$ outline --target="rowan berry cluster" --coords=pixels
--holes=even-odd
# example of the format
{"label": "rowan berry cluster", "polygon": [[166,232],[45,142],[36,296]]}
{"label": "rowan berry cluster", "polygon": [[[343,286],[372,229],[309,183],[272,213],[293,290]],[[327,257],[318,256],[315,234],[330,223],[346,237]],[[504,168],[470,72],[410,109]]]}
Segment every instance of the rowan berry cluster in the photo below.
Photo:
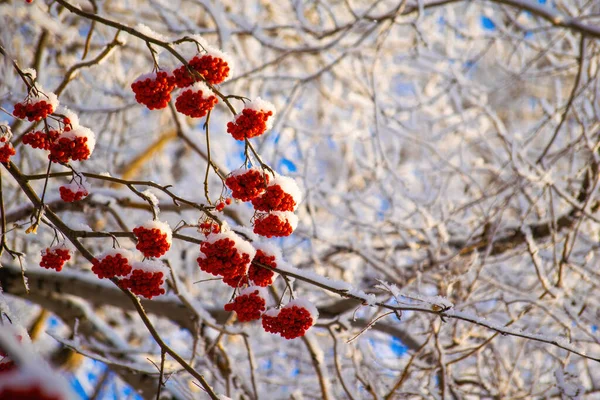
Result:
{"label": "rowan berry cluster", "polygon": [[84,179],[80,177],[80,183],[75,180],[68,184],[59,187],[59,193],[62,200],[66,202],[73,202],[81,200],[89,195],[89,187]]}
{"label": "rowan berry cluster", "polygon": [[13,114],[16,118],[22,119],[26,119],[31,122],[34,121],[39,121],[46,118],[55,111],[59,103],[57,96],[51,92],[43,93],[41,89],[35,90],[38,94],[32,95],[30,94],[26,100],[22,102],[19,102],[14,105]]}
{"label": "rowan berry cluster", "polygon": [[266,300],[264,295],[258,287],[250,286],[240,292],[238,296],[234,298],[233,302],[224,305],[224,309],[230,312],[235,311],[239,322],[247,322],[259,319],[266,308]]}
{"label": "rowan berry cluster", "polygon": [[252,168],[245,170],[241,169],[233,172],[225,181],[226,186],[232,191],[232,197],[242,201],[248,201],[252,200],[264,192],[270,179],[270,175],[267,173],[263,173],[259,168]]}
{"label": "rowan berry cluster", "polygon": [[131,252],[123,249],[116,249],[104,253],[93,261],[92,271],[100,278],[108,278],[108,279],[116,277],[126,276],[130,274],[132,270],[131,260],[133,260],[133,256]]}
{"label": "rowan berry cluster", "polygon": [[88,128],[80,125],[76,116],[67,110],[66,111],[72,117],[65,117],[56,129],[52,129],[48,128],[44,131],[35,131],[27,133],[23,136],[23,143],[37,149],[41,149],[49,151],[48,158],[52,162],[65,164],[72,160],[77,161],[83,161],[89,159],[95,147],[96,142],[94,133]]}
{"label": "rowan berry cluster", "polygon": [[291,235],[297,226],[298,220],[297,216],[291,212],[281,212],[275,211],[268,213],[259,213],[255,216],[254,223],[254,232],[260,235],[268,238],[275,237],[283,237]]}
{"label": "rowan berry cluster", "polygon": [[27,133],[24,135],[22,140],[23,144],[29,145],[33,148],[39,149],[50,150],[51,144],[57,140],[60,135],[60,131],[54,130],[49,130],[48,133],[41,131],[36,131]]}
{"label": "rowan berry cluster", "polygon": [[175,105],[178,112],[193,118],[203,118],[208,112],[212,110],[217,103],[217,98],[213,95],[211,90],[202,82],[197,82],[192,85],[190,89],[185,90],[177,97]]}
{"label": "rowan berry cluster", "polygon": [[248,271],[248,280],[255,285],[262,287],[270,286],[273,282],[275,274],[274,272],[259,266],[261,264],[268,266],[272,268],[277,268],[276,256],[268,253],[267,249],[262,249],[258,248],[256,254]]}
{"label": "rowan berry cluster", "polygon": [[[209,46],[203,41],[203,46],[207,54],[198,54],[188,61],[189,67],[203,77],[205,81],[213,85],[219,84],[223,82],[229,77],[231,69],[231,61],[227,55],[220,51]],[[182,88],[188,87],[198,80],[188,69],[186,66],[181,66],[173,71],[177,87]]]}
{"label": "rowan berry cluster", "polygon": [[171,93],[175,87],[175,78],[167,72],[163,71],[146,74],[139,77],[130,85],[135,94],[135,98],[137,102],[146,106],[151,110],[166,108],[171,98]]}
{"label": "rowan berry cluster", "polygon": [[0,162],[3,163],[8,163],[10,160],[11,156],[12,156],[16,154],[16,152],[14,148],[11,143],[10,143],[6,137],[1,137],[0,140]]}
{"label": "rowan berry cluster", "polygon": [[246,282],[245,276],[248,270],[250,264],[255,254],[254,248],[247,242],[243,240],[233,232],[229,231],[224,233],[211,234],[200,244],[200,256],[196,259],[200,269],[213,275],[219,276],[223,277],[223,282],[233,287],[238,287]]}
{"label": "rowan berry cluster", "polygon": [[164,283],[165,285],[165,269],[160,262],[145,261],[133,263],[131,274],[119,281],[119,285],[124,289],[128,289],[135,294],[150,299],[156,296],[165,294]]}
{"label": "rowan berry cluster", "polygon": [[166,253],[170,248],[172,241],[172,232],[168,224],[160,221],[148,221],[148,222],[133,229],[133,232],[138,240],[136,247],[145,257],[160,257]]}
{"label": "rowan berry cluster", "polygon": [[47,269],[53,269],[57,271],[61,271],[65,263],[71,258],[71,254],[69,249],[64,245],[60,245],[47,248],[41,252],[42,257],[41,259],[40,266]]}
{"label": "rowan berry cluster", "polygon": [[318,310],[310,303],[303,299],[297,299],[291,301],[281,309],[271,309],[262,315],[262,327],[268,332],[278,334],[287,339],[293,339],[299,337],[304,336],[307,330],[314,325],[318,317]]}
{"label": "rowan berry cluster", "polygon": [[241,113],[237,115],[235,119],[227,124],[227,132],[231,134],[234,139],[241,141],[259,136],[263,134],[272,127],[272,123],[275,113],[275,108],[273,104],[259,98],[245,105]]}
{"label": "rowan berry cluster", "polygon": [[28,386],[24,387],[16,384],[13,388],[8,385],[0,388],[0,400],[68,400],[60,395],[50,394],[45,391],[45,388],[32,382]]}

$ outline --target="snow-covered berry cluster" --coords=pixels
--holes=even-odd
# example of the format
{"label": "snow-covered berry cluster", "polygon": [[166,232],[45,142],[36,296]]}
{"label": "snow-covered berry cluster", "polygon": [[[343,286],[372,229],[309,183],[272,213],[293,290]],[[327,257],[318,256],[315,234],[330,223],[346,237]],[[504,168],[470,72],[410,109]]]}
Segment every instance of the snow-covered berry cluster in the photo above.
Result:
{"label": "snow-covered berry cluster", "polygon": [[252,199],[252,203],[255,209],[259,211],[269,212],[273,211],[292,212],[296,210],[301,198],[301,191],[293,178],[282,176],[277,176],[270,181],[264,193],[257,197]]}
{"label": "snow-covered berry cluster", "polygon": [[[231,58],[225,53],[208,45],[204,40],[196,36],[203,48],[205,52],[197,54],[192,58],[188,62],[189,67],[203,77],[205,81],[213,85],[219,84],[223,82],[230,76],[233,63]],[[173,71],[177,87],[182,88],[190,86],[199,80],[190,72],[186,66],[181,66]]]}
{"label": "snow-covered berry cluster", "polygon": [[298,223],[298,218],[293,212],[284,212],[275,211],[268,213],[258,213],[254,219],[254,232],[260,235],[268,238],[275,237],[283,237],[291,235],[296,228]]}
{"label": "snow-covered berry cluster", "polygon": [[168,271],[168,269],[159,261],[148,260],[143,262],[134,262],[131,267],[132,269],[131,273],[127,276],[119,281],[119,285],[123,288],[128,289],[135,294],[150,299],[156,296],[165,294],[165,277]]}
{"label": "snow-covered berry cluster", "polygon": [[64,265],[67,261],[71,259],[71,253],[68,247],[63,244],[47,248],[40,253],[42,257],[40,262],[40,266],[47,269],[53,269],[57,271],[61,271]]}
{"label": "snow-covered berry cluster", "polygon": [[73,202],[78,201],[88,196],[90,188],[86,180],[82,177],[78,177],[68,184],[59,187],[59,193],[62,200],[66,202]]}
{"label": "snow-covered berry cluster", "polygon": [[162,256],[170,249],[172,241],[172,231],[167,223],[156,220],[152,221],[149,221],[133,229],[133,232],[137,239],[137,243],[136,248],[146,257],[152,257],[156,258]]}
{"label": "snow-covered berry cluster", "polygon": [[223,282],[233,287],[238,287],[246,282],[246,273],[255,254],[255,249],[247,242],[231,231],[221,233],[211,234],[200,244],[200,256],[196,259],[200,269],[213,275],[219,276],[223,277]]}
{"label": "snow-covered berry cluster", "polygon": [[225,304],[224,309],[229,312],[236,311],[238,322],[247,322],[259,319],[266,308],[266,297],[263,288],[251,286],[242,290],[234,299],[232,303]]}
{"label": "snow-covered berry cluster", "polygon": [[130,274],[132,270],[133,255],[130,251],[123,249],[113,249],[102,254],[93,261],[92,271],[100,278],[110,278],[126,276]]}
{"label": "snow-covered berry cluster", "polygon": [[203,118],[208,112],[212,110],[217,103],[217,98],[213,95],[211,90],[202,82],[195,82],[189,89],[183,90],[176,100],[175,106],[178,112],[193,118]]}
{"label": "snow-covered berry cluster", "polygon": [[293,339],[299,337],[304,336],[308,329],[313,326],[318,318],[318,311],[314,305],[305,299],[298,298],[289,302],[287,305],[280,309],[270,309],[262,315],[262,327],[268,332],[278,334],[287,339]]}
{"label": "snow-covered berry cluster", "polygon": [[260,264],[268,266],[272,268],[277,268],[277,262],[282,259],[279,250],[273,246],[263,245],[256,245],[256,253],[248,272],[248,280],[253,284],[257,286],[264,287],[270,286],[274,280],[275,274],[274,272],[260,266]]}
{"label": "snow-covered berry cluster", "polygon": [[65,116],[62,120],[59,120],[58,126],[53,129],[49,127],[43,131],[35,131],[27,133],[23,136],[23,143],[37,149],[49,150],[48,159],[53,162],[66,164],[72,160],[77,161],[83,161],[89,159],[95,147],[96,142],[95,135],[92,130],[86,127],[79,125],[78,117],[72,112],[65,108],[62,112]]}
{"label": "snow-covered berry cluster", "polygon": [[261,172],[263,171],[258,168],[251,168],[249,169],[239,169],[233,172],[226,178],[225,183],[228,188],[232,191],[232,197],[242,201],[251,201],[265,191],[270,180],[270,174]]}
{"label": "snow-covered berry cluster", "polygon": [[171,98],[171,93],[175,87],[175,80],[173,76],[167,72],[163,71],[141,75],[130,85],[135,94],[135,98],[137,102],[146,106],[151,110],[166,108]]}
{"label": "snow-covered berry cluster", "polygon": [[275,108],[273,104],[258,97],[257,99],[245,105],[244,109],[235,118],[235,119],[227,124],[227,132],[231,134],[234,139],[241,141],[259,136],[263,134],[271,128],[275,113]]}
{"label": "snow-covered berry cluster", "polygon": [[51,92],[43,92],[41,88],[38,88],[35,95],[30,93],[26,100],[22,102],[19,102],[14,105],[13,114],[16,118],[22,119],[26,119],[29,121],[39,121],[42,119],[46,118],[57,109],[59,102],[57,96]]}

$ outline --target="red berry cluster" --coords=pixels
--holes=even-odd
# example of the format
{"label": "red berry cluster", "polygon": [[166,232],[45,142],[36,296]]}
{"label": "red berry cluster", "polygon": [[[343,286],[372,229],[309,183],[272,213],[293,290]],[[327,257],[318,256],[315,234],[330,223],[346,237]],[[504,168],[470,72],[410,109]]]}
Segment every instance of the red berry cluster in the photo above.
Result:
{"label": "red berry cluster", "polygon": [[175,86],[175,81],[173,76],[163,71],[161,71],[154,74],[150,74],[141,77],[130,85],[135,94],[136,101],[141,104],[147,106],[150,110],[166,108],[171,98],[171,93]]}
{"label": "red berry cluster", "polygon": [[215,209],[217,211],[221,211],[226,207],[224,206],[229,205],[231,204],[231,200],[232,199],[228,198],[224,201],[220,201],[220,202],[216,204]]}
{"label": "red berry cluster", "polygon": [[84,198],[89,194],[87,190],[82,187],[78,187],[74,192],[70,185],[68,186],[63,186],[59,187],[60,196],[63,201],[68,202],[73,202],[78,201]]}
{"label": "red berry cluster", "polygon": [[258,263],[266,265],[273,268],[277,268],[276,257],[273,255],[269,255],[263,249],[258,249],[250,267],[248,271],[248,280],[252,282],[255,285],[263,287],[267,287],[273,283],[274,272],[255,264]]}
{"label": "red berry cluster", "polygon": [[14,107],[13,114],[16,118],[23,119],[28,119],[28,121],[38,121],[46,117],[54,111],[54,107],[51,103],[44,100],[40,100],[35,102],[30,102],[16,103]]}
{"label": "red berry cluster", "polygon": [[230,190],[232,190],[232,197],[244,201],[252,200],[264,192],[270,179],[269,174],[264,174],[258,169],[252,168],[243,173],[234,174],[229,176],[226,180],[225,183]]}
{"label": "red berry cluster", "polygon": [[25,387],[21,384],[15,384],[15,387],[7,386],[0,388],[0,400],[67,400],[66,398],[60,395],[54,395],[46,393],[42,387],[32,382],[29,387]]}
{"label": "red berry cluster", "polygon": [[60,136],[60,132],[56,130],[49,130],[47,134],[41,131],[30,132],[24,135],[22,140],[23,144],[25,144],[37,149],[49,150],[52,143]]}
{"label": "red berry cluster", "polygon": [[71,258],[70,252],[67,247],[61,246],[53,246],[55,247],[46,248],[42,253],[42,258],[40,264],[41,267],[48,269],[53,269],[57,271],[61,271],[64,264]]}
{"label": "red berry cluster", "polygon": [[209,240],[202,242],[200,247],[201,255],[196,259],[200,269],[213,275],[219,276],[223,276],[223,282],[233,287],[238,287],[246,283],[246,274],[253,255],[243,251],[236,246],[236,242],[233,238],[235,234],[230,233],[226,234],[217,234],[211,237],[209,235]]}
{"label": "red berry cluster", "polygon": [[7,163],[10,161],[10,157],[16,154],[15,150],[11,143],[7,141],[7,137],[3,137],[1,138],[0,139],[0,143],[4,143],[0,149],[0,162],[3,163]]}
{"label": "red berry cluster", "polygon": [[131,290],[131,292],[149,299],[153,297],[165,294],[165,290],[162,287],[164,283],[164,274],[160,271],[145,271],[141,269],[134,269],[129,276],[119,281],[119,285],[123,288]]}
{"label": "red berry cluster", "polygon": [[256,137],[261,135],[267,131],[267,120],[273,115],[273,111],[266,111],[256,110],[249,108],[245,108],[242,112],[236,119],[234,122],[228,122],[227,127],[227,132],[231,134],[234,139],[242,141],[246,139]]}
{"label": "red berry cluster", "polygon": [[200,232],[201,232],[206,236],[207,236],[212,233],[216,233],[215,234],[220,232],[220,225],[217,223],[210,220],[208,220],[203,222],[199,224]]}
{"label": "red berry cluster", "polygon": [[259,319],[266,308],[266,301],[260,294],[259,289],[251,290],[254,288],[248,288],[242,292],[244,293],[236,297],[233,302],[224,305],[224,309],[229,312],[236,311],[238,322],[246,322]]}
{"label": "red berry cluster", "polygon": [[147,228],[143,226],[140,226],[133,229],[133,232],[138,240],[136,247],[145,257],[160,257],[163,255],[169,250],[171,245],[170,240],[169,233],[157,228]]}
{"label": "red berry cluster", "polygon": [[193,118],[202,118],[211,110],[212,110],[217,103],[217,99],[215,96],[211,95],[209,89],[201,90],[195,90],[193,88],[184,91],[177,97],[175,105],[178,112]]}
{"label": "red berry cluster", "polygon": [[115,250],[114,252],[110,252],[99,259],[94,259],[92,270],[99,278],[113,278],[119,276],[126,276],[130,274],[132,270],[132,266],[129,257],[129,252],[122,250]]}
{"label": "red berry cluster", "polygon": [[[207,54],[203,55],[198,55],[194,57],[188,62],[189,66],[197,72],[209,83],[213,85],[222,83],[228,76],[230,71],[230,67],[224,59],[212,55]],[[176,86],[180,88],[188,87],[198,80],[191,74],[185,66],[181,66],[173,71]]]}
{"label": "red berry cluster", "polygon": [[313,316],[310,311],[303,307],[288,304],[277,313],[273,312],[268,312],[262,315],[262,325],[265,331],[276,334],[278,334],[287,339],[293,339],[299,337],[304,336],[306,332],[314,323]]}
{"label": "red berry cluster", "polygon": [[280,185],[275,184],[267,187],[265,193],[260,196],[253,199],[252,203],[255,209],[259,211],[263,211],[267,212],[272,211],[294,211],[296,206],[296,202],[291,194],[286,193],[281,187]]}
{"label": "red berry cluster", "polygon": [[87,160],[91,154],[91,151],[88,145],[88,137],[61,137],[50,144],[50,153],[48,157],[50,161],[58,163],[68,163],[70,159],[77,161],[83,160]]}
{"label": "red berry cluster", "polygon": [[290,220],[292,218],[296,216],[290,212],[291,215],[286,215],[287,213],[278,213],[261,213],[257,215],[254,221],[254,227],[253,232],[260,235],[268,238],[275,237],[283,237],[291,235],[295,228]]}

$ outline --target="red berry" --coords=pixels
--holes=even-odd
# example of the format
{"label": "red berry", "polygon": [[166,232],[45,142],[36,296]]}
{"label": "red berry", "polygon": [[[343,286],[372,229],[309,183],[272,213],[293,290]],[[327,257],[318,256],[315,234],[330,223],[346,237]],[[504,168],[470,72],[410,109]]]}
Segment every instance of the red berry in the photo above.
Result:
{"label": "red berry", "polygon": [[191,88],[184,91],[177,97],[175,105],[178,112],[193,118],[201,118],[207,115],[208,112],[213,109],[217,102],[217,98],[213,95],[211,90],[202,82],[196,82]]}
{"label": "red berry", "polygon": [[92,270],[99,278],[111,278],[119,276],[126,276],[130,274],[132,269],[133,255],[129,251],[122,249],[116,249],[107,252],[94,260]]}
{"label": "red berry", "polygon": [[136,247],[145,257],[160,257],[166,253],[170,249],[172,238],[172,231],[168,224],[160,221],[150,221],[133,229],[133,233],[136,235],[138,241]]}
{"label": "red berry", "polygon": [[254,168],[246,170],[239,170],[235,171],[226,179],[225,184],[232,192],[232,197],[244,201],[248,201],[258,196],[265,191],[268,183],[270,179],[270,175],[262,172],[260,169]]}
{"label": "red berry", "polygon": [[95,134],[88,128],[80,126],[77,128],[69,131],[65,131],[55,140],[49,146],[50,153],[48,157],[50,161],[58,163],[68,163],[70,159],[77,161],[87,160],[89,158],[95,147]]}
{"label": "red berry", "polygon": [[135,94],[136,101],[152,110],[157,109],[162,109],[166,107],[171,99],[171,93],[175,86],[174,77],[166,72],[160,70],[159,72],[142,75],[131,84],[131,87]]}
{"label": "red berry", "polygon": [[232,202],[231,198],[227,198],[225,201],[226,206],[227,205],[231,205]]}
{"label": "red berry", "polygon": [[200,248],[201,253],[197,260],[200,269],[211,274],[223,277],[223,282],[232,287],[238,287],[246,283],[246,274],[251,261],[255,254],[255,250],[251,245],[240,238],[234,233],[229,231],[224,233],[212,234],[207,237],[207,240],[201,243]]}
{"label": "red berry", "polygon": [[254,227],[253,232],[268,238],[275,237],[281,237],[290,236],[297,226],[298,219],[296,215],[291,212],[281,212],[275,211],[270,213],[261,213],[257,215],[254,221]]}
{"label": "red berry", "polygon": [[61,271],[63,266],[71,257],[69,249],[63,245],[47,248],[41,252],[42,258],[40,264],[41,267],[48,269],[53,269],[57,271]]}
{"label": "red berry", "polygon": [[15,150],[10,142],[5,142],[1,148],[0,146],[0,162],[3,163],[7,163],[10,161],[10,157],[16,154]]}
{"label": "red berry", "polygon": [[[209,83],[213,85],[222,83],[229,75],[230,69],[229,63],[223,55],[216,52],[213,54],[198,55],[192,58],[188,63],[189,67],[197,72]],[[189,86],[199,80],[191,74],[185,66],[181,66],[172,72],[175,78],[175,84],[180,88],[184,88]]]}
{"label": "red berry", "polygon": [[55,130],[51,130],[47,133],[40,131],[30,132],[24,135],[22,140],[24,144],[28,145],[34,148],[49,150],[52,143],[60,136],[60,132]]}
{"label": "red berry", "polygon": [[227,123],[227,132],[231,134],[236,140],[242,140],[256,137],[261,135],[271,128],[273,117],[275,114],[275,107],[271,103],[258,98],[256,100],[247,104],[240,114],[237,115],[235,121]]}
{"label": "red berry", "polygon": [[277,268],[276,257],[277,256],[269,254],[265,249],[257,248],[256,254],[248,271],[248,280],[257,286],[266,287],[272,284],[275,273],[265,268],[256,265],[255,263],[259,263],[273,268]]}
{"label": "red berry", "polygon": [[150,299],[153,297],[165,294],[165,290],[163,287],[165,282],[164,278],[166,273],[166,268],[159,262],[147,262],[134,262],[132,266],[133,269],[130,275],[119,281],[119,285],[123,288],[131,290],[132,293]]}
{"label": "red berry", "polygon": [[220,202],[216,205],[215,209],[218,211],[222,211],[225,207],[225,203],[221,202]]}
{"label": "red berry", "polygon": [[278,334],[287,339],[293,339],[299,337],[304,336],[309,328],[313,326],[318,317],[318,310],[309,302],[302,299],[297,299],[292,301],[279,311],[271,309],[262,315],[262,324],[265,331]]}
{"label": "red berry", "polygon": [[80,185],[74,181],[68,185],[64,185],[59,187],[59,191],[61,199],[66,202],[73,202],[78,201],[88,196],[89,192],[85,185]]}
{"label": "red berry", "polygon": [[39,95],[31,97],[24,102],[20,102],[15,104],[13,112],[14,116],[21,119],[27,119],[30,121],[38,121],[45,118],[56,110],[59,102],[57,96],[51,92],[43,93],[39,90]]}
{"label": "red berry", "polygon": [[224,309],[229,312],[234,311],[236,312],[238,321],[242,322],[246,322],[259,319],[261,315],[266,309],[266,300],[261,294],[259,288],[255,287],[249,287],[242,291],[239,296],[235,297],[234,301],[225,305]]}

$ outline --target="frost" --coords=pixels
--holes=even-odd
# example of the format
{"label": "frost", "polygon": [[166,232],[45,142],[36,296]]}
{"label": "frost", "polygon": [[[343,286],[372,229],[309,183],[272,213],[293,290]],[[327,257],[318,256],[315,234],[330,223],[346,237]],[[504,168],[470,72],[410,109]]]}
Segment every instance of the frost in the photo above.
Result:
{"label": "frost", "polygon": [[140,23],[135,26],[136,30],[145,35],[156,40],[164,42],[168,41],[167,37],[154,31],[149,27],[148,26],[141,23]]}
{"label": "frost", "polygon": [[146,189],[146,190],[142,192],[141,191],[142,195],[146,196],[149,201],[151,202],[152,206],[153,207],[156,214],[160,213],[159,202],[157,196],[153,193],[151,189]]}

